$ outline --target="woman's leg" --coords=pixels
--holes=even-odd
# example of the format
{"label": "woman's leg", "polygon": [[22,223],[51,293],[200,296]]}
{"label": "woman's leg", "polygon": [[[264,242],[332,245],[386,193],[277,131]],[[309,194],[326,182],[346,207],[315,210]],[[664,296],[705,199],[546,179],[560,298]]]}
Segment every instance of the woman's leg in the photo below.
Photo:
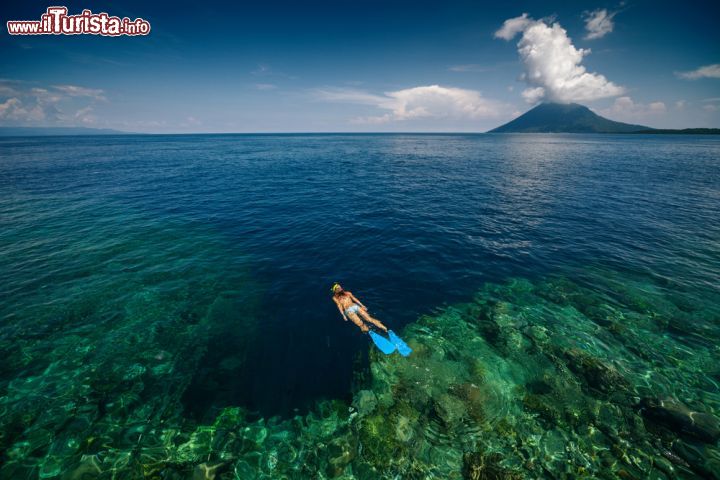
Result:
{"label": "woman's leg", "polygon": [[362,321],[355,312],[351,312],[347,313],[347,317],[363,331],[363,333],[364,333],[368,332],[369,328]]}
{"label": "woman's leg", "polygon": [[360,309],[358,312],[363,319],[373,324],[384,331],[387,332],[388,328],[384,325],[378,320],[369,315],[366,310]]}

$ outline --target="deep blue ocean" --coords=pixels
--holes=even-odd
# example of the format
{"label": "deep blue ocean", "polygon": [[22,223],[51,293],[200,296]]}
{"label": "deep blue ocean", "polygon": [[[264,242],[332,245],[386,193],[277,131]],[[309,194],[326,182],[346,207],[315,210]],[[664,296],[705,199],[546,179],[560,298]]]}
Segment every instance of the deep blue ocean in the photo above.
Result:
{"label": "deep blue ocean", "polygon": [[[339,315],[328,290],[338,280],[368,306],[371,313],[398,332],[474,297],[487,286],[519,280],[533,284],[562,276],[590,294],[611,298],[615,290],[599,278],[676,298],[679,306],[702,301],[704,328],[688,326],[688,335],[711,336],[717,334],[720,293],[720,139],[712,136],[519,134],[290,135],[139,135],[84,137],[1,138],[0,147],[0,352],[6,360],[0,371],[0,403],[4,419],[4,478],[58,478],[84,455],[97,455],[100,473],[112,450],[83,446],[89,437],[141,418],[158,418],[181,425],[210,425],[227,407],[240,408],[249,422],[300,418],[327,402],[353,403],[353,395],[368,385],[373,353],[367,337]],[[704,411],[718,415],[718,385],[691,383],[687,388],[704,392]],[[234,456],[218,471],[241,478]],[[113,408],[130,391],[134,400],[120,412]],[[720,364],[717,342],[702,346]],[[625,314],[628,329],[636,320]],[[68,448],[68,434],[78,444]]]}

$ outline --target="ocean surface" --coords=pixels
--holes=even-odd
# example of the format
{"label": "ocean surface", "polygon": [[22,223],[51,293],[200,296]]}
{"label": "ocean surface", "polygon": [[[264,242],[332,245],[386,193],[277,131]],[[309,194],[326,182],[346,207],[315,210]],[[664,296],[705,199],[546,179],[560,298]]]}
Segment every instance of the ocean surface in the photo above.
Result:
{"label": "ocean surface", "polygon": [[[0,457],[1,479],[240,478],[720,478],[720,139],[711,136],[669,135],[176,135],[0,138]],[[415,349],[411,357],[382,356],[352,323],[343,321],[329,295],[334,281],[340,282]]]}

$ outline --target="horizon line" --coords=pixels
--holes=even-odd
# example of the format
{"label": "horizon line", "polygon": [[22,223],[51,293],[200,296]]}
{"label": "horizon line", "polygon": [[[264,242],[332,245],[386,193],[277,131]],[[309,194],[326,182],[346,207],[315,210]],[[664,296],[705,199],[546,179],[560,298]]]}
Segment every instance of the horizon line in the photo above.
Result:
{"label": "horizon line", "polygon": [[[109,128],[84,127],[62,126],[0,126],[0,132],[4,129],[52,130],[57,129],[78,129],[105,133],[84,134],[80,133],[75,135],[100,136],[123,135],[392,135],[396,134],[409,135],[417,134],[418,135],[474,135],[490,133],[490,131],[396,131],[389,132],[385,131],[278,131],[274,132],[258,131],[214,132],[136,132],[120,130]],[[60,135],[55,136],[69,136],[74,134]]]}

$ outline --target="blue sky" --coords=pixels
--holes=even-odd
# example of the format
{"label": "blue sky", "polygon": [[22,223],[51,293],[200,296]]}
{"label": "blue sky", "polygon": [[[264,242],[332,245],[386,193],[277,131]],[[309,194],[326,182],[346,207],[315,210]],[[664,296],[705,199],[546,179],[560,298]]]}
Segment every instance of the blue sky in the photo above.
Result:
{"label": "blue sky", "polygon": [[661,127],[720,127],[720,5],[716,2],[509,2],[449,1],[443,2],[343,1],[327,2],[203,2],[65,2],[71,15],[83,9],[148,20],[153,28],[147,37],[76,35],[10,36],[4,26],[7,20],[37,20],[50,4],[31,1],[2,6],[3,33],[0,38],[0,125],[87,126],[141,132],[485,131],[509,120],[541,101],[577,101],[612,119]]}

